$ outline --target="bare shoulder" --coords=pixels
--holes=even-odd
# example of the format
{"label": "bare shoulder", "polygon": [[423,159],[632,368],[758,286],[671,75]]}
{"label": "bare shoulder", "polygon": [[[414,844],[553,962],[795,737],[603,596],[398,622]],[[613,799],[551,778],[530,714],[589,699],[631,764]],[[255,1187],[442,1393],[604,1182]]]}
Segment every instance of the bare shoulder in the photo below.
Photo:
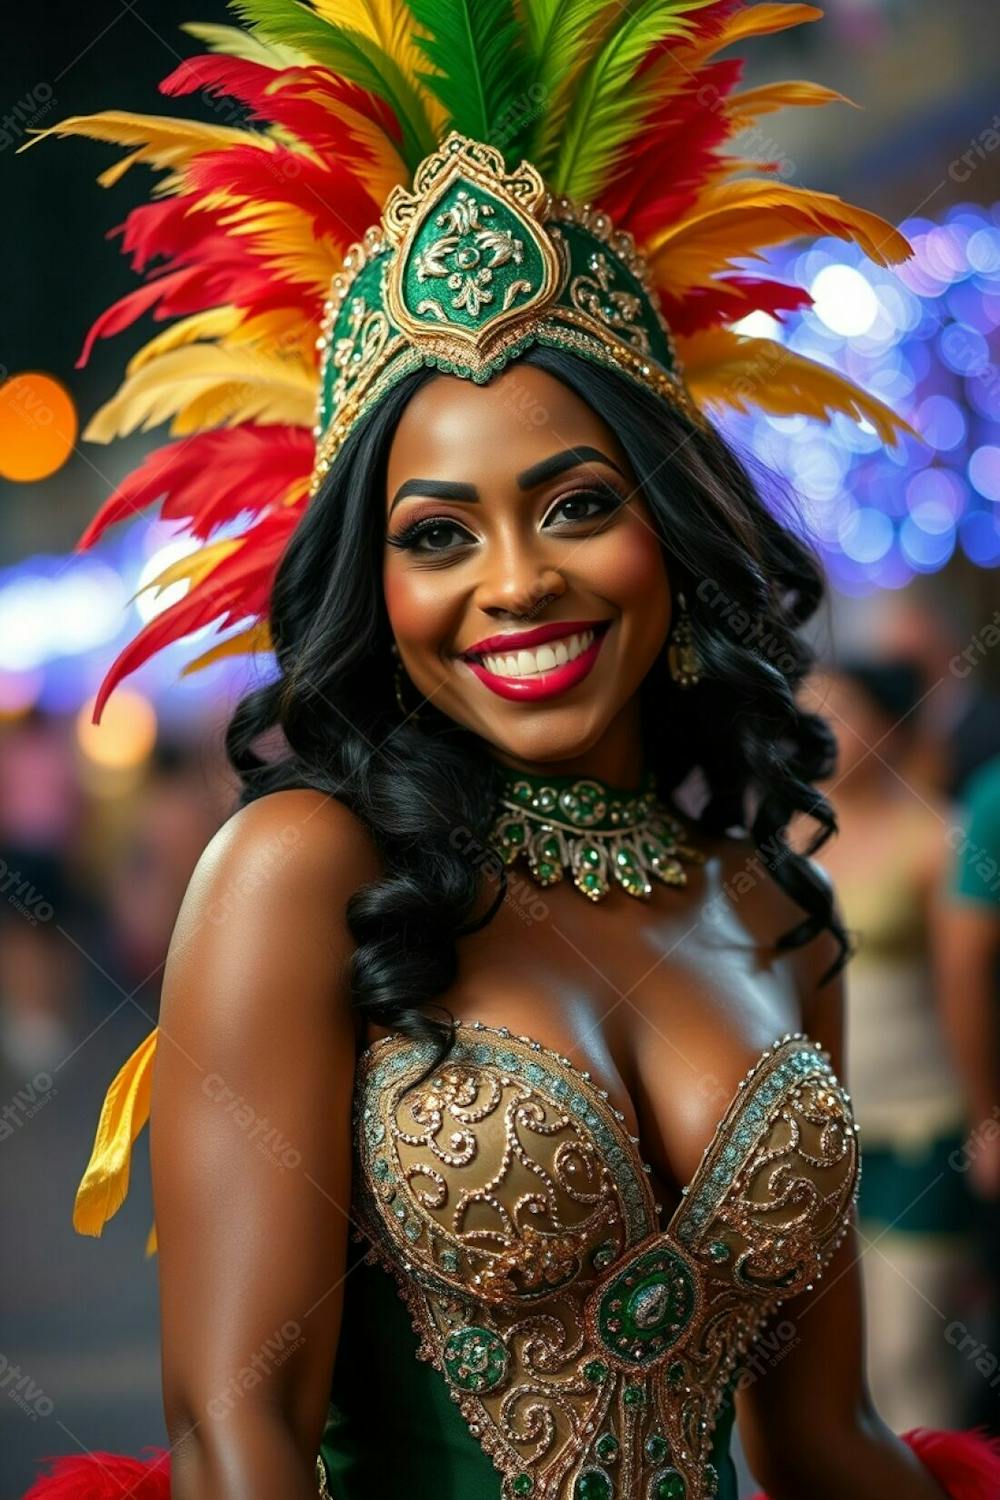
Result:
{"label": "bare shoulder", "polygon": [[198,915],[219,918],[239,906],[260,906],[265,901],[304,900],[342,909],[353,891],[377,875],[380,866],[372,838],[356,815],[335,798],[304,788],[263,796],[230,816],[202,853],[191,879],[181,918],[194,906]]}
{"label": "bare shoulder", "polygon": [[344,1014],[344,973],[354,946],[346,921],[347,902],[357,889],[378,876],[380,865],[373,841],[361,821],[342,804],[318,792],[305,789],[276,792],[243,807],[224,824],[203,852],[187,889],[170,946],[163,987],[163,1015],[175,1021],[210,1001],[211,1020],[201,1016],[199,1024],[242,1025],[256,1005],[271,1011],[294,995],[299,1011],[328,1009],[333,1001]]}
{"label": "bare shoulder", "polygon": [[[806,920],[810,913],[772,873],[764,856],[749,835],[713,837],[703,843],[708,857],[706,868],[706,900],[720,902],[763,951],[781,949],[783,937]],[[836,986],[823,979],[842,952],[838,938],[827,926],[804,943],[787,951],[807,1028],[814,1001],[820,996],[827,1005]],[[814,859],[804,857],[803,880],[812,879],[828,896],[832,921],[840,924],[841,918],[836,892],[829,873]],[[777,847],[773,854],[780,860],[782,851]]]}

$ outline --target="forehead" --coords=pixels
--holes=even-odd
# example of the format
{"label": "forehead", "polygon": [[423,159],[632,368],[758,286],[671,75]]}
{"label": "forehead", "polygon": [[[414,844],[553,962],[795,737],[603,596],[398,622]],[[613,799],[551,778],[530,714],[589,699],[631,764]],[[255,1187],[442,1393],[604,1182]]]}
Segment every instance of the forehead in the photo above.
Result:
{"label": "forehead", "polygon": [[609,426],[584,400],[548,372],[514,362],[483,386],[452,375],[438,375],[418,390],[405,408],[395,431],[389,453],[387,485],[390,494],[408,477],[455,479],[476,483],[477,476],[497,478],[518,473],[556,451],[584,444],[601,449],[628,473],[628,461]]}

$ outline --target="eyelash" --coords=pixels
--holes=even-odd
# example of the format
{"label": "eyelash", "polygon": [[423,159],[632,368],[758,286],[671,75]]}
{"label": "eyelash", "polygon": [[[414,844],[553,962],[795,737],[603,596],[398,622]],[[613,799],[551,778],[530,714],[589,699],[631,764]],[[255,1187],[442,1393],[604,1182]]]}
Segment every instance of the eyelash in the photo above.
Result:
{"label": "eyelash", "polygon": [[[428,555],[450,551],[450,547],[440,548],[420,547],[419,543],[425,535],[438,528],[449,528],[455,531],[464,531],[461,523],[450,517],[427,517],[416,521],[396,535],[387,537],[387,544],[405,550],[418,551]],[[599,502],[602,509],[590,516],[568,521],[566,525],[580,525],[610,515],[626,502],[626,497],[612,486],[596,484],[586,489],[570,492],[554,503],[547,515],[551,515],[561,506],[571,501],[592,500]]]}

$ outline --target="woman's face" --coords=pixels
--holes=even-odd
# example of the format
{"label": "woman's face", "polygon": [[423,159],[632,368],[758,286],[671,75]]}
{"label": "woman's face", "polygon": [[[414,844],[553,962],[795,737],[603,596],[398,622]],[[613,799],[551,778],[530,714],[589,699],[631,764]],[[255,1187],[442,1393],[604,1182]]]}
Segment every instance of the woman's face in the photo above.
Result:
{"label": "woman's face", "polygon": [[644,498],[615,435],[583,400],[544,370],[514,363],[485,385],[443,374],[418,389],[398,424],[388,458],[384,590],[389,620],[407,675],[434,707],[480,736],[510,763],[556,763],[585,754],[624,726],[635,731],[638,689],[664,644],[670,621],[670,598],[663,552]]}

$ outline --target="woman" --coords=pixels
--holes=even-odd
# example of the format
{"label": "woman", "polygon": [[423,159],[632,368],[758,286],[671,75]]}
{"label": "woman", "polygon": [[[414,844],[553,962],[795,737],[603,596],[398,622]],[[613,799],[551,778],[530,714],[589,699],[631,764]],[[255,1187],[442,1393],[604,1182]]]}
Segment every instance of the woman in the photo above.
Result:
{"label": "woman", "polygon": [[[155,498],[209,543],[184,569],[192,587],[119,659],[102,693],[165,641],[214,619],[233,625],[266,613],[279,673],[238,707],[228,739],[246,802],[205,853],[182,909],[165,976],[161,1025],[114,1082],[77,1204],[77,1227],[96,1233],[127,1188],[128,1148],[150,1108],[163,1318],[164,1391],[173,1500],[263,1496],[686,1497],[736,1496],[728,1448],[735,1404],[753,1467],[773,1497],[938,1497],[989,1494],[998,1461],[980,1440],[945,1434],[900,1441],[874,1416],[865,1396],[851,1206],[858,1176],[854,1119],[840,1083],[843,926],[825,878],[784,842],[789,818],[808,807],[826,833],[833,817],[812,784],[832,767],[830,730],[795,701],[809,656],[794,633],[822,594],[811,556],[767,508],[700,408],[713,401],[865,416],[891,441],[897,420],[865,394],[774,344],[743,340],[727,326],[752,308],[800,306],[800,291],[724,271],[753,244],[823,227],[895,259],[907,249],[890,225],[832,199],[747,178],[718,149],[736,127],[788,98],[817,104],[830,96],[803,84],[728,98],[737,70],[715,58],[730,42],[814,16],[802,7],[409,4],[307,8],[253,2],[254,35],[197,28],[224,56],[185,64],[165,91],[226,90],[275,127],[268,133],[106,116],[57,128],[121,140],[169,172],[164,195],[124,231],[129,249],[173,257],[140,306],[187,314],[133,361],[127,383],[91,427],[98,438],[174,411],[177,442],[124,484],[88,535]],[[165,1495],[167,1468],[98,1454],[39,1482],[35,1495],[90,1495],[105,1471],[133,1494]],[[317,370],[311,362],[310,299],[334,260]],[[315,453],[297,425],[319,377]],[[132,300],[100,324],[113,332],[141,310]],[[733,610],[759,625],[768,650],[740,632]],[[685,827],[674,804],[683,782],[695,799]]]}
{"label": "woman", "polygon": [[969,1271],[972,1204],[961,1172],[956,1171],[970,1117],[955,1070],[950,1064],[931,979],[935,967],[928,935],[947,857],[947,809],[936,805],[934,792],[895,771],[908,765],[914,715],[924,693],[921,673],[909,663],[847,661],[817,680],[814,706],[828,717],[838,742],[838,772],[828,791],[836,812],[838,834],[820,856],[838,890],[843,916],[858,945],[850,970],[847,1065],[855,1114],[860,1125],[864,1165],[858,1209],[863,1248],[862,1274],[869,1341],[869,1375],[880,1412],[896,1428],[955,1422],[962,1410],[956,1372],[941,1347],[941,1307],[953,1306],[962,1271]]}

